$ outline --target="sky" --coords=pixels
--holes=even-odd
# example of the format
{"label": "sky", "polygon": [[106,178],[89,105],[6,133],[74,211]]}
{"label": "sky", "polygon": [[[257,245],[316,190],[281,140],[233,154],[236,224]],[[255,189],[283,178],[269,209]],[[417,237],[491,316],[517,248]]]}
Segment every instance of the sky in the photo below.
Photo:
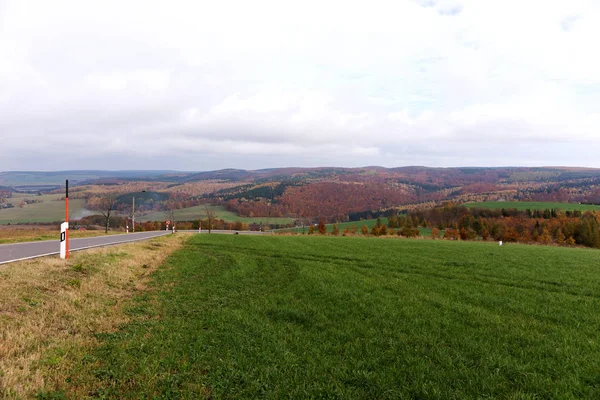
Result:
{"label": "sky", "polygon": [[138,1],[0,0],[0,170],[131,169],[169,169],[195,171],[229,168],[253,169],[290,166],[394,166],[419,165],[438,167],[469,166],[569,166],[600,167],[600,55],[600,0],[514,0],[228,1]]}

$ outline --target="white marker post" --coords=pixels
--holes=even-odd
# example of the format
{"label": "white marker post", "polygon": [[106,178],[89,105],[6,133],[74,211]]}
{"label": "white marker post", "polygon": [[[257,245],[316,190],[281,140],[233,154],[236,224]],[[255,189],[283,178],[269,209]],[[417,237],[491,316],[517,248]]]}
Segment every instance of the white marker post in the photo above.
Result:
{"label": "white marker post", "polygon": [[501,241],[499,241],[499,246],[502,246],[503,244],[503,242]]}
{"label": "white marker post", "polygon": [[68,226],[69,226],[68,222],[62,222],[61,225],[60,247],[60,258],[62,259],[66,259],[67,255],[67,238]]}
{"label": "white marker post", "polygon": [[68,204],[69,206],[68,197],[68,180],[66,180],[65,206],[65,222],[61,224],[60,249],[60,259],[68,259],[69,253],[69,209]]}

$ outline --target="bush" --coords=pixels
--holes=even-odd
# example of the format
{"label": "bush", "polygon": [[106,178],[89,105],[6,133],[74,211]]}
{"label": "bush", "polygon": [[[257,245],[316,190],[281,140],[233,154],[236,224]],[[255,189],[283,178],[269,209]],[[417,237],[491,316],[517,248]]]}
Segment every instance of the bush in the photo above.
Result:
{"label": "bush", "polygon": [[397,232],[401,235],[405,237],[418,237],[420,234],[420,232],[418,228],[414,228],[404,227],[399,231]]}
{"label": "bush", "polygon": [[334,236],[338,236],[340,232],[337,223],[333,225],[333,232],[332,232]]}
{"label": "bush", "polygon": [[318,228],[319,234],[324,235],[327,233],[327,229],[325,225],[323,220],[320,220],[318,226]]}

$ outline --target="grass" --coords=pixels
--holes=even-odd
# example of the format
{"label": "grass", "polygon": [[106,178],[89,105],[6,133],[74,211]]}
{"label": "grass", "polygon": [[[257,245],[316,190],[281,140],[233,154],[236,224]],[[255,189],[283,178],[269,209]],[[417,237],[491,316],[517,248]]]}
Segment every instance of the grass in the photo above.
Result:
{"label": "grass", "polygon": [[[368,220],[349,222],[339,223],[337,224],[341,234],[346,227],[351,228],[354,224],[358,230],[356,233],[361,235],[361,229],[363,225],[367,226],[369,230],[377,223],[377,219]],[[306,227],[302,227],[288,228],[276,230],[276,232],[282,232],[307,233],[309,228],[307,225]],[[327,232],[333,232],[333,224],[326,224]],[[387,225],[387,218],[381,218],[381,222]]]}
{"label": "grass", "polygon": [[181,246],[185,235],[170,235],[147,241],[103,248],[92,249],[73,253],[67,261],[54,257],[48,257],[2,265],[0,269],[0,398],[31,398],[49,388],[59,393],[68,389],[72,398],[86,397],[85,386],[75,387],[68,382],[67,372],[78,367],[84,358],[98,344],[97,335],[115,331],[119,325],[130,320],[122,305],[124,300],[145,289],[150,273],[160,265],[168,254]]}
{"label": "grass", "polygon": [[[363,225],[367,226],[369,230],[376,224],[377,220],[375,218],[370,220],[357,221],[353,222],[339,223],[338,225],[341,235],[346,227],[350,228],[354,225],[358,228],[356,234],[361,235],[361,229]],[[308,231],[308,227],[303,228],[301,227],[296,227],[294,228],[287,228],[274,230],[275,232],[280,233],[285,233],[289,232],[298,234],[307,233]],[[432,228],[419,227],[420,236],[427,238],[431,238],[432,234]],[[328,234],[333,232],[333,224],[326,224]],[[387,227],[388,219],[386,218],[381,218],[382,223],[386,224]],[[443,236],[443,232],[440,232],[439,237]],[[395,229],[396,231],[399,229]]]}
{"label": "grass", "polygon": [[72,384],[76,388],[95,378],[93,396],[108,398],[359,398],[363,399],[434,398],[452,399],[475,398],[598,398],[600,394],[600,278],[598,250],[512,245],[500,247],[492,243],[342,237],[201,235],[193,237],[182,249],[172,254],[154,275],[150,290],[129,303],[129,314],[134,319],[120,330],[100,336],[100,347],[73,371]]}
{"label": "grass", "polygon": [[[14,194],[12,198],[4,200],[8,203],[14,204],[14,208],[0,209],[0,224],[11,224],[59,222],[64,220],[65,214],[65,201],[55,201],[62,195],[44,195],[40,196],[20,194]],[[278,224],[292,224],[292,218],[246,217],[241,217],[234,213],[226,210],[220,206],[208,206],[218,219],[222,219],[228,222],[256,223],[265,225]],[[181,209],[175,212],[177,221],[189,221],[201,218],[206,218],[204,205]],[[70,199],[69,205],[70,211],[70,218],[74,220],[93,213],[85,209],[85,199]],[[135,217],[138,222],[152,221],[162,221],[167,218],[165,212],[153,212]],[[18,207],[24,198],[43,201],[40,203],[30,204]]]}
{"label": "grass", "polygon": [[[20,194],[15,194],[9,199],[5,199],[7,203],[13,204],[15,208],[0,209],[0,224],[7,224],[32,223],[36,222],[43,223],[64,221],[65,215],[65,201],[56,200],[62,195],[44,195],[40,196]],[[84,215],[90,214],[85,209],[85,200],[81,199],[70,199],[69,203],[70,215],[70,219],[77,219]],[[26,198],[32,200],[38,200],[43,201],[40,203],[30,204],[19,207],[20,202]]]}
{"label": "grass", "polygon": [[[60,229],[57,227],[18,227],[9,226],[0,228],[0,244],[5,244],[25,242],[35,241],[58,240],[60,236]],[[103,230],[89,230],[85,231],[71,230],[69,234],[70,239],[102,236],[107,235]],[[117,234],[122,233],[117,231],[109,231],[108,235],[113,234]]]}
{"label": "grass", "polygon": [[[227,222],[234,222],[239,221],[243,223],[261,223],[265,225],[276,224],[288,224],[292,223],[292,219],[275,217],[271,218],[267,217],[241,217],[234,213],[226,210],[220,206],[208,206],[209,209],[214,212],[217,219],[222,219]],[[196,220],[200,218],[206,218],[206,213],[204,204],[199,206],[196,206],[177,210],[175,214],[177,221],[189,221]],[[163,212],[152,212],[136,218],[136,219],[142,222],[147,221],[161,221],[166,219],[166,214]]]}
{"label": "grass", "polygon": [[556,209],[566,211],[572,211],[576,210],[581,211],[600,211],[600,206],[596,205],[577,204],[550,202],[477,202],[475,203],[469,203],[463,204],[469,208],[476,208],[474,207],[493,209],[507,209],[528,210],[526,209],[535,210]]}

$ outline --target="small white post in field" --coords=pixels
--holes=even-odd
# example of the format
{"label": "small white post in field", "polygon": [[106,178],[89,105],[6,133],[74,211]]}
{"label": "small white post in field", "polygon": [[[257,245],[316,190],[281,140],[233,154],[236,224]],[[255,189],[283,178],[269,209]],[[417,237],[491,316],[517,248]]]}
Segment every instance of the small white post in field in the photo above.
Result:
{"label": "small white post in field", "polygon": [[502,247],[503,243],[500,239],[499,244],[500,247],[501,245]]}
{"label": "small white post in field", "polygon": [[62,222],[61,225],[60,247],[60,258],[62,259],[66,259],[67,253],[67,242],[66,238],[69,224],[67,223],[69,222]]}

